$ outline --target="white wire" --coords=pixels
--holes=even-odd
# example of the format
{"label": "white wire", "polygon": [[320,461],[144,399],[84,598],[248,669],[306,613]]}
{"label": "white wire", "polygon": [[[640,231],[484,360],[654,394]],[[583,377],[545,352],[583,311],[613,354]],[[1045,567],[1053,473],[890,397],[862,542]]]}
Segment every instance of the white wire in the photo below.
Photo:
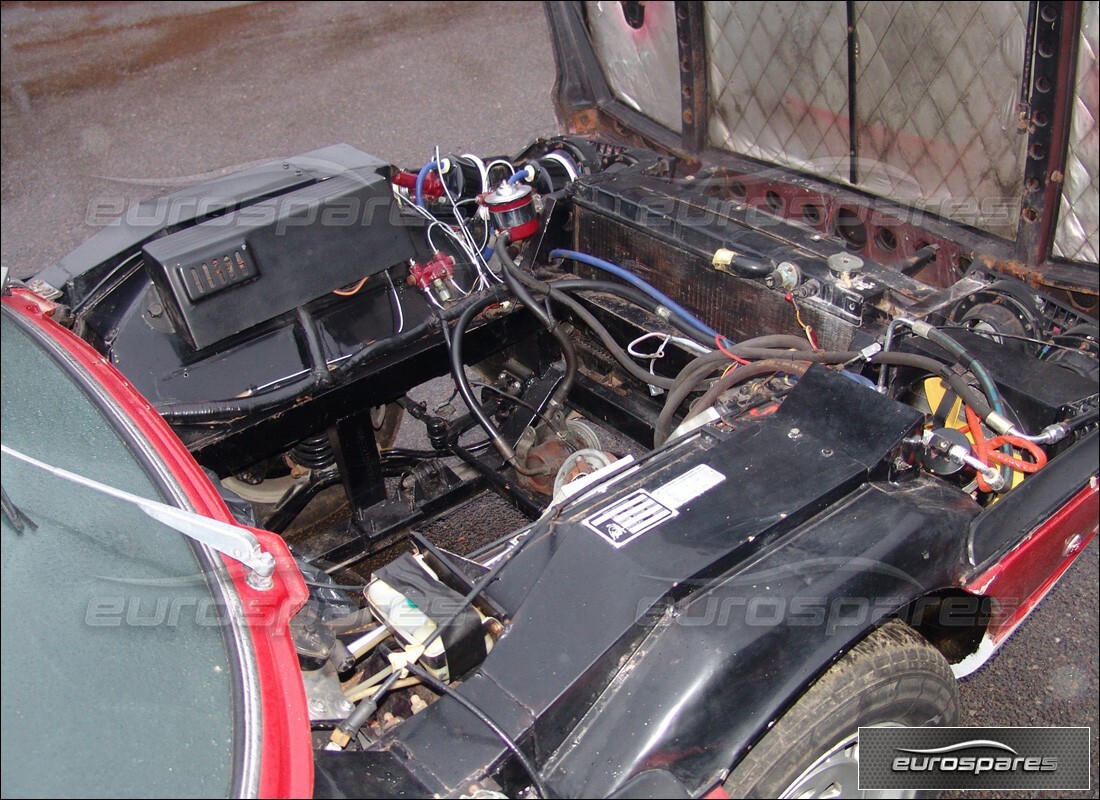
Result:
{"label": "white wire", "polygon": [[[627,352],[634,357],[647,360],[655,360],[664,357],[664,350],[672,336],[668,334],[653,332],[648,332],[630,342],[627,347]],[[661,339],[661,343],[656,351],[652,353],[645,353],[639,352],[635,349],[637,345],[652,338],[657,338]]]}
{"label": "white wire", "polygon": [[[468,297],[474,289],[464,290],[453,277],[448,279],[448,282],[462,298]],[[477,288],[476,283],[474,288]]]}
{"label": "white wire", "polygon": [[[649,372],[655,376],[655,362],[664,357],[666,348],[670,342],[675,342],[695,352],[701,350],[705,353],[710,350],[689,339],[659,332],[647,332],[630,342],[626,348],[629,355],[639,359],[649,361]],[[636,349],[638,344],[653,338],[661,340],[657,350],[651,353],[640,352]],[[663,394],[663,390],[655,386],[650,386],[650,392],[654,395]]]}
{"label": "white wire", "polygon": [[[712,352],[712,350],[688,338],[657,332],[649,332],[631,341],[626,350],[633,356],[643,359],[659,358],[663,356],[664,350],[669,342],[674,342],[697,353],[704,354]],[[636,345],[651,338],[662,338],[662,343],[655,353],[642,353],[635,350]]]}
{"label": "white wire", "polygon": [[449,236],[468,258],[472,264],[476,264],[476,260],[467,242],[456,234],[452,228],[446,223],[439,220],[436,220],[429,224],[427,233],[429,245],[437,254],[440,250],[431,238],[431,233],[432,229],[438,226]]}
{"label": "white wire", "polygon": [[[480,249],[482,252],[489,243],[490,235],[490,227],[487,223],[483,225],[483,232]],[[459,201],[456,205],[456,208],[460,206],[466,205],[471,203],[480,208],[480,202],[475,198],[470,198],[468,199]]]}
{"label": "white wire", "polygon": [[390,287],[393,293],[398,315],[398,325],[395,334],[402,333],[404,326],[404,317],[402,305],[398,291],[390,275],[388,269],[385,274]]}
{"label": "white wire", "polygon": [[504,159],[499,158],[489,161],[486,165],[487,172],[492,170],[493,166],[502,165],[506,167],[510,170],[510,174],[514,175],[516,171],[515,167],[508,161]]}
{"label": "white wire", "polygon": [[[490,275],[495,280],[500,281],[489,269],[481,251],[477,249],[477,243],[473,238],[468,229],[462,216],[459,212],[456,202],[445,182],[442,181],[444,192],[454,211],[456,220],[463,235],[467,240],[475,255],[474,264],[482,281],[488,283]],[[435,149],[437,163],[440,157],[438,145]]]}
{"label": "white wire", "polygon": [[416,205],[409,199],[400,194],[396,194],[397,199],[411,209],[415,211],[431,223],[428,229],[428,244],[435,252],[439,251],[430,237],[430,230],[438,225],[461,249],[463,253],[470,259],[471,263],[476,265],[476,260],[467,242],[457,235],[448,223],[440,220],[428,211]]}

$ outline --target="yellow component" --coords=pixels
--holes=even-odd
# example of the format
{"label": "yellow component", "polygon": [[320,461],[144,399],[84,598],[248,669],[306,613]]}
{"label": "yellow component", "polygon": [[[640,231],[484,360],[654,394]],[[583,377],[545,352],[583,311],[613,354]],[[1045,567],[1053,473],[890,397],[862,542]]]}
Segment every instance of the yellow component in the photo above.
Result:
{"label": "yellow component", "polygon": [[[934,414],[939,409],[948,391],[948,387],[939,377],[925,379],[923,386],[930,410]],[[958,429],[966,425],[966,419],[961,400],[956,397],[946,418],[945,427]]]}
{"label": "yellow component", "polygon": [[[931,413],[936,413],[948,391],[946,384],[938,377],[925,379],[923,386],[924,391]],[[959,429],[967,425],[966,417],[961,400],[956,397],[946,417],[945,427]],[[1026,476],[1023,472],[1012,470],[1011,489],[1023,482]],[[1014,450],[1013,455],[1018,458],[1022,458],[1021,452]],[[966,436],[973,443],[974,437],[967,431]]]}

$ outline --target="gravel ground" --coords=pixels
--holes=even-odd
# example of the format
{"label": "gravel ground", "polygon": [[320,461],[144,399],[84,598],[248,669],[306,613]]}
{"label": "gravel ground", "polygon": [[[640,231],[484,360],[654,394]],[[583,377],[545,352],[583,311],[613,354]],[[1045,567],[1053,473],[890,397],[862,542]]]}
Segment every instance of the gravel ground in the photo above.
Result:
{"label": "gravel ground", "polygon": [[[423,164],[437,143],[447,150],[510,153],[556,127],[548,94],[553,80],[553,62],[541,7],[530,3],[86,3],[33,4],[2,3],[2,227],[0,259],[17,277],[31,276],[95,231],[88,221],[97,200],[138,200],[263,161],[343,141],[402,165]],[[1095,541],[999,655],[961,686],[964,725],[1089,725],[1093,732],[1093,790],[1077,795],[1096,797],[1098,697],[1098,550]]]}

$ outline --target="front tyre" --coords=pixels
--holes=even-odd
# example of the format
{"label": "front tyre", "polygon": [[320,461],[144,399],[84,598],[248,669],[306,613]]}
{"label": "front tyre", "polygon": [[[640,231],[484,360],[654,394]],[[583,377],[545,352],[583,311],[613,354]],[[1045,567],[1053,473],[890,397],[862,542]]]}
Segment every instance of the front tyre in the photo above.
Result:
{"label": "front tyre", "polygon": [[828,670],[787,712],[734,769],[723,786],[731,797],[823,798],[899,796],[858,791],[858,726],[951,726],[958,718],[957,685],[945,658],[908,625],[892,620],[865,638]]}

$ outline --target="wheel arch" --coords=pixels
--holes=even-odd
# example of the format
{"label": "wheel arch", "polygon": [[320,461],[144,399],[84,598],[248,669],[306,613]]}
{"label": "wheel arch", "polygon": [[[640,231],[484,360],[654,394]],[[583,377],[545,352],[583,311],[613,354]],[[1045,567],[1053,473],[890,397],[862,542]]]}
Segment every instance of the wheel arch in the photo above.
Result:
{"label": "wheel arch", "polygon": [[[610,796],[646,770],[667,770],[695,797],[715,786],[825,672],[868,635],[890,620],[902,619],[938,649],[959,652],[975,647],[972,625],[956,638],[936,630],[932,622],[948,600],[969,600],[969,593],[957,589],[967,571],[966,530],[976,510],[931,480],[906,487],[870,485],[710,587],[669,608],[548,762],[543,776],[554,791],[565,796]],[[782,609],[785,616],[775,623],[763,618],[769,609]],[[884,531],[881,520],[892,520]]]}

